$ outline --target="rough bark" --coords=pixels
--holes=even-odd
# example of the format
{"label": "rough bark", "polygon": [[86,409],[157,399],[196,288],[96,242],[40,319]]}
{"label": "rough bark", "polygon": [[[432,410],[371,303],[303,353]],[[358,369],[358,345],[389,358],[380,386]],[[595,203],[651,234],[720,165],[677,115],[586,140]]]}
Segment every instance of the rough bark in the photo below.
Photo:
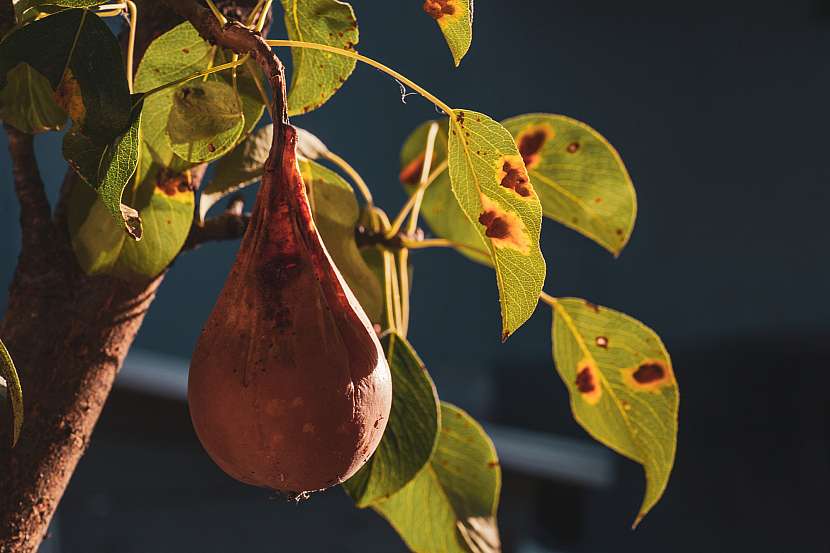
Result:
{"label": "rough bark", "polygon": [[[143,285],[129,284],[111,277],[89,277],[80,270],[71,251],[62,200],[52,217],[34,155],[31,137],[7,126],[13,165],[14,185],[21,208],[22,249],[9,293],[8,309],[0,326],[0,336],[9,348],[19,370],[24,393],[25,422],[19,442],[12,450],[9,428],[0,428],[0,553],[36,551],[75,468],[90,441],[91,434],[116,377],[163,276]],[[159,1],[141,1],[138,49],[142,53],[151,40],[182,20],[168,8],[161,8]],[[68,188],[79,184],[73,175],[67,174],[60,198],[66,198]],[[236,6],[252,7],[256,0],[235,1]]]}

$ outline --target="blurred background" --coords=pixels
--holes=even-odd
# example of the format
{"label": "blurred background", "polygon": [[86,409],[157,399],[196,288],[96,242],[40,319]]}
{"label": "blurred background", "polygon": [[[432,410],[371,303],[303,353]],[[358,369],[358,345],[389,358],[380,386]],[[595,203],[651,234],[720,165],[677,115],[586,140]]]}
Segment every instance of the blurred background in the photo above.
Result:
{"label": "blurred background", "polygon": [[[433,375],[442,398],[462,406],[488,427],[503,461],[504,485],[499,515],[506,553],[765,551],[829,552],[826,499],[830,493],[830,313],[829,200],[830,1],[813,0],[691,3],[535,0],[477,2],[473,48],[457,70],[434,22],[420,11],[420,2],[353,1],[361,31],[360,51],[399,69],[452,105],[481,111],[497,119],[534,111],[562,113],[591,124],[619,149],[637,187],[640,215],[630,244],[617,260],[592,242],[547,220],[541,238],[548,265],[547,292],[574,295],[629,313],[658,331],[670,351],[682,392],[677,465],[664,498],[634,533],[629,528],[643,495],[641,468],[595,444],[571,419],[566,391],[550,360],[550,310],[545,306],[505,344],[501,344],[496,285],[491,271],[448,251],[416,252],[411,340]],[[393,552],[406,550],[393,531],[373,512],[356,510],[338,488],[296,505],[231,480],[209,461],[192,432],[183,393],[189,355],[233,260],[237,243],[208,245],[179,259],[169,272],[56,517],[45,553],[218,551]],[[437,114],[429,103],[413,95],[402,104],[397,82],[365,66],[361,66],[327,106],[294,122],[314,132],[363,174],[381,206],[394,213],[406,198],[397,180],[399,147],[412,128]],[[0,289],[8,286],[20,245],[5,136],[0,137]],[[41,169],[54,196],[64,172],[59,135],[38,136]]]}

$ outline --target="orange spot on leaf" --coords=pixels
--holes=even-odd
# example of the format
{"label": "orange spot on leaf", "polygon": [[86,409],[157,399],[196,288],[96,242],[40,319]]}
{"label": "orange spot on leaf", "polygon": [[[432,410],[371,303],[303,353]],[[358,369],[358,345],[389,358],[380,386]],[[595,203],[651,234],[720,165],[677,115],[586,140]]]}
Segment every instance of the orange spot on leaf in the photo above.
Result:
{"label": "orange spot on leaf", "polygon": [[623,370],[624,380],[628,386],[640,390],[649,391],[653,391],[673,383],[673,375],[671,367],[661,360],[649,359],[642,362],[637,366]]}
{"label": "orange spot on leaf", "polygon": [[530,239],[524,224],[518,216],[503,209],[494,202],[485,196],[480,195],[483,211],[479,214],[478,222],[485,227],[485,236],[491,239],[495,248],[507,248],[516,250],[525,255],[530,252]]}
{"label": "orange spot on leaf", "polygon": [[522,162],[520,156],[503,156],[498,162],[497,180],[501,186],[512,190],[522,197],[531,197],[534,193],[527,171]]}
{"label": "orange spot on leaf", "polygon": [[516,142],[524,162],[528,169],[535,167],[540,162],[541,158],[540,152],[546,142],[555,136],[555,132],[551,126],[547,124],[541,124],[528,127],[517,136]]}
{"label": "orange spot on leaf", "polygon": [[435,19],[438,20],[447,15],[454,15],[456,12],[455,0],[426,0],[423,5],[423,11]]}
{"label": "orange spot on leaf", "polygon": [[406,165],[399,174],[399,178],[402,183],[412,185],[418,184],[419,182],[425,159],[425,153],[422,153]]}
{"label": "orange spot on leaf", "polygon": [[577,366],[575,384],[582,398],[591,405],[595,405],[599,402],[602,392],[600,385],[600,381],[597,374],[597,369],[594,363],[587,359],[583,359]]}

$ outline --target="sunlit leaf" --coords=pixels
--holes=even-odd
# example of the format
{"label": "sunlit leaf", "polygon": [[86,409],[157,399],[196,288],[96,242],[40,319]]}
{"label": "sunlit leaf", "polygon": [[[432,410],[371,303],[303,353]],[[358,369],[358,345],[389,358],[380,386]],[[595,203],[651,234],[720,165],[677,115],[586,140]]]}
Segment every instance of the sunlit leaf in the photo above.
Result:
{"label": "sunlit leaf", "polygon": [[[293,40],[323,44],[351,50],[357,45],[359,36],[356,19],[352,8],[348,3],[335,0],[282,0],[285,15],[284,19],[288,37]],[[297,48],[292,50],[292,72],[291,85],[288,96],[288,110],[290,115],[302,114],[318,108],[331,98],[351,74],[356,64],[355,60],[325,52]]]}
{"label": "sunlit leaf", "polygon": [[335,172],[315,162],[308,160],[300,160],[299,165],[301,174],[308,190],[313,217],[327,250],[370,320],[375,321],[380,317],[382,306],[382,296],[380,284],[362,257],[355,240],[355,228],[359,215],[358,204],[351,186]]}
{"label": "sunlit leaf", "polygon": [[[259,78],[261,86],[266,86],[259,65],[250,60],[247,64],[237,67],[236,90],[240,100],[245,122],[241,138],[246,136],[255,129],[265,110],[266,106],[253,78]],[[208,80],[217,80],[233,86],[233,74],[232,69],[209,75]],[[219,50],[216,56],[214,66],[231,61],[231,52]]]}
{"label": "sunlit leaf", "polygon": [[19,438],[23,423],[24,417],[23,401],[22,390],[19,378],[11,356],[2,341],[0,339],[0,376],[5,382],[5,387],[7,391],[7,395],[11,403],[13,419],[12,446],[16,444]]}
{"label": "sunlit leaf", "polygon": [[0,44],[0,90],[5,87],[9,72],[20,63],[26,63],[45,77],[57,95],[58,103],[71,117],[78,132],[83,134],[99,145],[107,144],[123,133],[130,123],[131,103],[121,51],[116,38],[101,19],[88,10],[69,9],[21,27],[7,36]]}
{"label": "sunlit leaf", "polygon": [[297,153],[301,156],[311,160],[317,160],[329,153],[329,150],[323,141],[307,130],[297,127]]}
{"label": "sunlit leaf", "polygon": [[494,446],[481,427],[468,414],[454,406],[442,401],[441,418],[441,429],[437,446],[429,463],[399,492],[373,506],[396,530],[410,549],[417,553],[494,553],[501,550],[496,518],[501,481],[501,474]]}
{"label": "sunlit leaf", "polygon": [[136,178],[139,186],[130,188],[128,204],[141,212],[144,230],[143,239],[138,242],[130,240],[116,226],[105,207],[86,186],[73,186],[70,192],[68,216],[70,233],[73,249],[82,268],[87,274],[108,274],[132,281],[145,281],[156,276],[165,269],[180,251],[187,237],[192,224],[194,205],[194,194],[188,185],[188,173],[181,175],[172,174],[152,161],[145,144]]}
{"label": "sunlit leaf", "polygon": [[142,223],[137,211],[122,202],[122,198],[125,188],[134,174],[138,161],[140,146],[140,137],[141,103],[134,110],[132,119],[126,131],[111,143],[100,145],[84,134],[80,133],[74,125],[64,137],[63,144],[63,153],[71,168],[88,184],[96,191],[103,204],[114,219],[134,240],[140,240],[142,236]]}
{"label": "sunlit leaf", "polygon": [[74,8],[87,8],[109,3],[116,3],[106,0],[31,0],[27,3],[32,6],[56,6]]}
{"label": "sunlit leaf", "polygon": [[242,134],[244,127],[244,119],[240,96],[230,85],[221,81],[202,81],[197,79],[180,85],[173,94],[173,105],[168,118],[167,131],[172,151],[187,162],[200,163],[219,158],[233,148]]}
{"label": "sunlit leaf", "polygon": [[[431,172],[436,172],[437,176],[425,191],[420,213],[432,232],[439,237],[444,238],[466,247],[457,248],[458,252],[482,264],[492,266],[492,260],[486,244],[473,224],[463,212],[452,190],[449,175],[446,169],[447,156],[448,126],[447,120],[442,120],[440,125],[434,148]],[[406,191],[411,194],[417,190],[424,162],[427,137],[432,121],[428,121],[417,128],[407,139],[401,151],[401,166],[400,179]]]}
{"label": "sunlit leaf", "polygon": [[440,411],[438,397],[431,379],[422,362],[408,342],[397,334],[392,333],[383,338],[382,343],[392,375],[393,389],[392,411],[382,440],[374,454],[363,468],[343,485],[358,507],[366,507],[397,492],[413,479],[428,462],[437,444],[440,425]]}
{"label": "sunlit leaf", "polygon": [[611,145],[596,131],[582,123],[561,115],[543,114],[526,114],[502,122],[515,139],[543,208],[545,215],[587,236],[617,256],[630,238],[636,216],[636,195],[629,175],[620,157]]}
{"label": "sunlit leaf", "polygon": [[545,263],[539,244],[542,214],[541,205],[527,174],[524,163],[510,134],[505,128],[485,115],[467,110],[452,110],[448,146],[449,175],[453,191],[462,209],[488,247],[496,274],[502,315],[502,336],[504,340],[527,320],[535,309],[545,278]]}
{"label": "sunlit leaf", "polygon": [[21,131],[32,134],[61,129],[67,119],[67,114],[55,101],[52,89],[48,80],[26,63],[21,63],[7,73],[7,81],[5,86],[0,92],[0,119],[10,124]]}
{"label": "sunlit leaf", "polygon": [[273,125],[269,124],[250,134],[229,153],[220,159],[216,164],[212,180],[205,186],[200,197],[199,207],[200,219],[203,220],[211,207],[223,197],[259,180],[263,173],[264,164],[269,154],[273,137]]}
{"label": "sunlit leaf", "polygon": [[423,5],[423,10],[436,21],[444,36],[452,54],[456,66],[458,66],[470,48],[472,40],[472,31],[474,8],[473,0],[426,0]]}
{"label": "sunlit leaf", "polygon": [[578,299],[569,298],[557,300],[554,310],[552,335],[554,360],[558,371],[570,392],[572,409],[576,419],[594,438],[623,455],[644,465],[646,477],[645,496],[635,522],[635,526],[661,497],[666,487],[675,458],[679,396],[670,358],[660,339],[651,329],[625,314]]}

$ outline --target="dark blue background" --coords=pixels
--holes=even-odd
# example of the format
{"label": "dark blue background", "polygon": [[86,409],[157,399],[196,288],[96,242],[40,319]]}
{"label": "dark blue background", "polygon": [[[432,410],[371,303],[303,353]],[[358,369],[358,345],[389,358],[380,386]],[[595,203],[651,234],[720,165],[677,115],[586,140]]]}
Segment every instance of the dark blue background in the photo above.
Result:
{"label": "dark blue background", "polygon": [[[542,242],[548,265],[547,291],[556,295],[574,295],[627,312],[657,330],[673,353],[682,394],[678,469],[666,499],[636,538],[620,533],[637,505],[641,481],[635,467],[625,468],[632,481],[597,501],[594,509],[588,532],[606,533],[611,541],[591,540],[608,551],[617,538],[622,551],[652,545],[654,550],[715,551],[752,542],[761,550],[775,551],[790,538],[805,545],[802,551],[826,551],[828,541],[817,537],[818,490],[827,490],[829,415],[820,389],[827,381],[830,264],[828,260],[830,180],[829,156],[830,24],[826,3],[807,1],[669,5],[645,2],[530,0],[477,2],[474,47],[457,70],[433,23],[420,12],[420,2],[353,1],[361,28],[360,52],[390,64],[454,106],[481,111],[497,119],[538,110],[565,114],[592,124],[620,150],[638,192],[639,215],[631,243],[617,260],[587,239],[546,220]],[[505,344],[500,344],[497,293],[493,273],[449,251],[416,252],[411,339],[438,382],[440,394],[481,414],[516,424],[579,434],[567,417],[567,401],[550,359],[550,312],[545,306]],[[381,206],[394,213],[405,198],[397,179],[399,146],[412,128],[437,114],[429,103],[411,95],[403,106],[395,80],[361,65],[340,92],[323,109],[293,121],[317,134],[364,175]],[[171,270],[136,342],[140,347],[188,357],[232,261],[237,244],[210,245],[180,258]],[[0,277],[0,287],[8,286],[18,248],[17,207],[11,191],[5,136],[0,136]],[[57,136],[38,137],[41,168],[54,194],[64,173]],[[680,527],[690,542],[677,544],[671,534]],[[774,522],[781,516],[796,526],[790,530]]]}

